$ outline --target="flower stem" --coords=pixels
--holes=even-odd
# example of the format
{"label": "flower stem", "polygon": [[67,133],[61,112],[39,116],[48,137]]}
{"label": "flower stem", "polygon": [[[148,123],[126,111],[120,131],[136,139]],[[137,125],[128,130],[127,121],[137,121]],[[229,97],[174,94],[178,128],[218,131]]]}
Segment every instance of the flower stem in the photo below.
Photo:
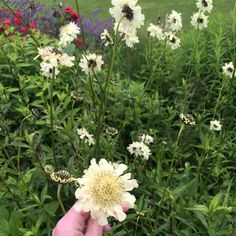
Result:
{"label": "flower stem", "polygon": [[63,186],[64,185],[60,184],[59,183],[57,191],[57,195],[58,201],[62,210],[62,211],[65,216],[66,213],[63,203],[61,199],[61,190]]}
{"label": "flower stem", "polygon": [[[97,128],[96,131],[96,135],[95,152],[96,156],[98,156],[99,158],[100,152],[100,138],[102,130],[104,119],[106,106],[107,98],[107,94],[109,90],[110,80],[113,66],[116,52],[117,48],[117,41],[116,39],[115,41],[113,49],[112,47],[111,59],[109,67],[108,72],[106,79],[104,90],[101,98],[101,102],[99,107],[98,122]],[[117,35],[116,34],[116,38],[117,40]]]}
{"label": "flower stem", "polygon": [[83,26],[82,21],[80,15],[79,5],[78,0],[75,0],[77,12],[79,16],[79,21],[81,32],[84,45],[86,48],[85,38]]}
{"label": "flower stem", "polygon": [[173,156],[171,161],[170,170],[170,171],[167,178],[167,183],[165,188],[163,192],[162,198],[161,199],[159,208],[157,214],[157,216],[159,216],[164,200],[166,192],[172,181],[173,176],[175,169],[174,162],[175,164],[176,154],[176,148],[178,147],[181,135],[184,129],[185,125],[183,123],[180,128],[179,133],[178,133],[176,141],[174,145],[174,151]]}
{"label": "flower stem", "polygon": [[[21,121],[19,129],[19,139],[21,139],[22,131],[23,124],[25,120],[26,120],[33,115],[31,114],[27,116]],[[17,167],[20,172],[20,156],[21,150],[21,146],[20,144],[18,148],[17,159]]]}
{"label": "flower stem", "polygon": [[54,136],[54,132],[53,127],[54,129],[54,124],[53,107],[53,92],[55,76],[55,68],[53,68],[53,74],[52,79],[50,85],[50,120],[51,136],[51,141],[53,157],[55,166],[57,166],[57,163],[55,153],[55,149]]}
{"label": "flower stem", "polygon": [[215,118],[216,114],[220,101],[222,94],[222,92],[224,88],[227,81],[227,77],[225,76],[223,76],[223,80],[221,88],[219,92],[219,93],[216,104],[213,115],[213,121]]}

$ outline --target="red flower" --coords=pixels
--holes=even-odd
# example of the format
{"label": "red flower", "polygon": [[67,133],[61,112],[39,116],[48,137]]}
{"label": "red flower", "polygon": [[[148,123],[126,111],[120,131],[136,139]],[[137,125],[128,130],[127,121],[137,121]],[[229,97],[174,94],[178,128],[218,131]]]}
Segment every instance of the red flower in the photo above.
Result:
{"label": "red flower", "polygon": [[3,32],[4,30],[3,24],[4,23],[0,22],[0,32]]}
{"label": "red flower", "polygon": [[22,16],[20,12],[18,11],[14,11],[14,13],[18,18],[22,18]]}
{"label": "red flower", "polygon": [[23,32],[26,32],[26,28],[23,26],[19,29]]}
{"label": "red flower", "polygon": [[36,25],[32,22],[29,23],[30,28],[35,29],[36,27]]}
{"label": "red flower", "polygon": [[75,44],[76,44],[77,47],[79,47],[83,46],[83,39],[80,37],[78,37]]}
{"label": "red flower", "polygon": [[67,6],[66,5],[64,12],[67,14],[69,14],[74,22],[77,23],[79,17],[77,12],[74,11],[71,7]]}
{"label": "red flower", "polygon": [[16,25],[21,25],[21,21],[17,18],[15,17],[13,20]]}

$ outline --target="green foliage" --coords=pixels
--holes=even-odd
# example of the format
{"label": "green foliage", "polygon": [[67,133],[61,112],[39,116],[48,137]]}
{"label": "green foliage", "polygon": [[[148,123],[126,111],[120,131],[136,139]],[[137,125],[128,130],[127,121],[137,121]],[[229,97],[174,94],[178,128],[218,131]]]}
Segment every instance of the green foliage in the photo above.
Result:
{"label": "green foliage", "polygon": [[[175,235],[180,236],[203,235],[236,235],[235,219],[236,215],[235,160],[236,147],[235,136],[236,111],[235,79],[227,79],[223,87],[222,65],[226,62],[232,61],[236,64],[235,52],[236,38],[236,21],[235,12],[230,16],[214,15],[210,17],[210,25],[206,30],[199,32],[192,29],[181,34],[181,48],[174,51],[165,47],[161,43],[150,38],[143,40],[135,50],[129,50],[123,46],[119,46],[109,85],[107,100],[102,101],[106,77],[110,60],[110,51],[101,50],[105,63],[104,70],[90,81],[79,69],[81,53],[77,48],[67,47],[67,52],[76,56],[75,66],[70,69],[63,69],[54,82],[53,95],[51,89],[52,81],[43,77],[40,73],[38,60],[34,60],[37,54],[37,48],[32,40],[22,41],[20,35],[15,35],[10,38],[0,36],[1,45],[0,66],[0,185],[2,190],[0,194],[0,236],[26,236],[35,235],[42,236],[51,235],[52,230],[59,218],[63,215],[57,199],[57,186],[43,168],[47,165],[55,165],[56,170],[63,169],[69,171],[73,177],[80,177],[92,158],[106,157],[110,161],[126,163],[140,187],[134,191],[137,201],[134,209],[129,211],[126,222],[120,223],[111,220],[113,231],[109,234],[118,236],[127,235]],[[128,154],[127,146],[136,140],[140,131],[145,131],[154,137],[154,143],[150,146],[152,153],[148,161]],[[77,133],[77,128],[85,127],[97,138],[99,132],[100,147],[89,146],[81,141]],[[62,200],[67,210],[75,201],[74,194],[76,187],[72,184],[65,184],[62,190]],[[196,126],[183,125],[179,118],[179,113],[192,113],[196,120]],[[219,133],[209,130],[209,123],[214,118],[221,120],[223,127]],[[103,123],[101,130],[97,129],[98,121],[97,117],[101,107],[101,100],[105,106]],[[113,137],[105,133],[106,127],[115,127],[119,133]],[[39,40],[46,45],[52,45],[55,41],[39,34]],[[154,76],[148,87],[146,85],[151,76]],[[53,110],[53,123],[51,128],[51,114]],[[92,94],[90,83],[96,95]]]}

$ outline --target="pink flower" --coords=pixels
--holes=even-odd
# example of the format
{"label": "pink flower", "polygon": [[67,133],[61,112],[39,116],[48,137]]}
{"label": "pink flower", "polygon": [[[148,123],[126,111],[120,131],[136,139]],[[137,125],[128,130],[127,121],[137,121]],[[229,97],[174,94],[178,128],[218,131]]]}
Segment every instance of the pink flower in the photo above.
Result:
{"label": "pink flower", "polygon": [[23,26],[19,29],[23,32],[26,32],[26,28]]}
{"label": "pink flower", "polygon": [[7,26],[11,25],[11,22],[9,18],[5,18],[5,25]]}
{"label": "pink flower", "polygon": [[15,17],[13,20],[16,25],[21,25],[21,21],[17,18]]}
{"label": "pink flower", "polygon": [[14,11],[14,13],[18,18],[22,18],[22,16],[20,12],[18,11]]}
{"label": "pink flower", "polygon": [[32,22],[29,23],[30,28],[35,29],[36,27],[36,25]]}

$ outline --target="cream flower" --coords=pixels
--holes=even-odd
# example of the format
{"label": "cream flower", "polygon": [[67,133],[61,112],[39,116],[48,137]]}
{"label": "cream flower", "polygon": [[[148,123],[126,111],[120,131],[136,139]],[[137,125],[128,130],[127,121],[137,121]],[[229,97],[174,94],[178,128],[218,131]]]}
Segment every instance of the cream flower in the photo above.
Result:
{"label": "cream flower", "polygon": [[73,62],[75,58],[76,57],[71,57],[65,53],[64,53],[59,49],[51,47],[48,47],[44,48],[38,48],[38,54],[35,58],[41,57],[42,61],[40,65],[41,69],[43,75],[49,78],[52,78],[53,74],[53,67],[55,71],[55,75],[56,77],[59,73],[58,67],[60,66],[71,67],[74,65]]}
{"label": "cream flower", "polygon": [[40,65],[41,71],[44,76],[48,78],[53,78],[53,70],[54,72],[54,77],[56,77],[59,73],[58,67],[57,60],[53,59],[55,58],[51,58],[46,61],[41,62]]}
{"label": "cream flower", "polygon": [[84,141],[86,144],[87,142],[89,146],[93,144],[95,144],[95,142],[93,136],[94,135],[89,134],[85,128],[80,128],[82,129],[77,129],[77,132],[80,137],[80,139]]}
{"label": "cream flower", "polygon": [[165,36],[167,45],[169,45],[173,50],[179,48],[180,46],[180,39],[174,34],[170,32],[166,33],[165,32]]}
{"label": "cream flower", "polygon": [[226,64],[222,67],[223,71],[223,75],[224,74],[229,77],[232,78],[234,76],[234,72],[235,68],[234,67],[233,62],[229,62],[231,63],[224,63]]}
{"label": "cream flower", "polygon": [[113,45],[114,43],[112,38],[108,31],[105,29],[104,28],[104,32],[100,35],[100,37],[102,41],[102,45],[103,43],[105,47],[108,47],[109,45]]}
{"label": "cream flower", "polygon": [[191,17],[191,23],[197,30],[197,28],[201,30],[205,28],[207,28],[208,22],[208,16],[207,16],[202,12],[196,12],[198,13],[194,13]]}
{"label": "cream flower", "polygon": [[83,56],[83,57],[80,61],[79,66],[81,67],[82,71],[84,71],[87,75],[93,71],[94,71],[94,73],[101,71],[101,67],[104,63],[102,59],[102,56],[100,55],[92,54],[88,54],[90,55]]}
{"label": "cream flower", "polygon": [[80,29],[79,28],[74,22],[70,22],[70,23],[66,25],[61,27],[60,30],[60,37],[59,46],[64,47],[65,47],[71,43],[76,39],[78,34],[80,33]]}
{"label": "cream flower", "polygon": [[125,41],[126,45],[131,48],[135,47],[134,46],[134,44],[139,43],[139,40],[136,34],[136,31],[128,33],[126,33],[124,35],[123,41]]}
{"label": "cream flower", "polygon": [[155,24],[150,23],[148,29],[147,27],[147,31],[148,31],[150,36],[158,39],[159,40],[163,40],[163,32],[162,28],[158,25],[153,25]]}
{"label": "cream flower", "polygon": [[210,130],[216,131],[220,131],[222,127],[222,124],[221,126],[220,121],[214,120],[212,121],[210,121]]}
{"label": "cream flower", "polygon": [[172,13],[167,16],[167,26],[169,30],[174,31],[179,31],[181,30],[183,25],[182,24],[182,20],[181,13],[175,12],[177,11],[172,10]]}
{"label": "cream flower", "polygon": [[210,13],[213,8],[213,1],[211,0],[197,0],[196,4],[199,10],[200,11],[206,12],[204,11],[206,11]]}
{"label": "cream flower", "polygon": [[148,145],[152,143],[153,143],[154,140],[153,137],[147,134],[143,134],[139,136],[141,142],[142,142]]}
{"label": "cream flower", "polygon": [[129,33],[139,28],[144,24],[144,20],[145,18],[143,14],[141,12],[141,7],[136,5],[138,1],[139,0],[112,0],[112,4],[114,7],[109,9],[110,14],[114,17],[116,24],[120,23],[118,31],[124,33]]}
{"label": "cream flower", "polygon": [[151,152],[148,146],[142,142],[134,142],[128,146],[127,149],[131,155],[134,154],[136,156],[141,156],[144,158],[142,159],[148,160],[150,155],[151,155]]}
{"label": "cream flower", "polygon": [[82,211],[86,212],[90,212],[91,217],[100,225],[104,225],[108,224],[107,218],[111,216],[115,217],[117,220],[122,221],[126,219],[126,215],[123,211],[122,206],[126,204],[129,208],[133,208],[136,200],[135,197],[128,192],[138,187],[137,181],[131,178],[131,173],[123,174],[127,167],[126,165],[122,164],[113,164],[109,162],[102,158],[97,165],[95,158],[94,160],[92,158],[90,167],[84,171],[84,175],[80,178],[78,180],[80,187],[76,190],[75,195],[78,200],[74,207],[78,212]]}

